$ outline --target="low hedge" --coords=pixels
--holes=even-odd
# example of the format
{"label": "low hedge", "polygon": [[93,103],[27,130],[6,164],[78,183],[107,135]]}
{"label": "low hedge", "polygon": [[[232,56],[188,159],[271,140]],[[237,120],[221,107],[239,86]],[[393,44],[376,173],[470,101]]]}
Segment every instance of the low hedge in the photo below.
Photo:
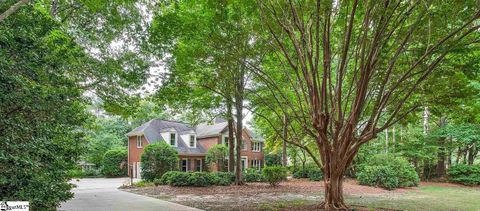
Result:
{"label": "low hedge", "polygon": [[380,187],[390,190],[400,187],[406,187],[417,186],[419,182],[419,178],[414,168],[405,158],[397,156],[381,154],[369,158],[367,162],[360,165],[358,171],[356,175],[358,180],[360,184],[365,185],[371,186]]}
{"label": "low hedge", "polygon": [[173,171],[169,171],[164,174],[160,179],[155,179],[154,184],[158,186],[159,185],[183,186],[206,187],[206,186],[219,185],[224,186],[232,184],[234,180],[234,176],[233,173],[225,172],[217,172],[213,173],[203,172],[187,172]]}
{"label": "low hedge", "polygon": [[452,182],[459,183],[465,185],[480,185],[480,165],[470,165],[460,164],[451,167],[448,169],[447,174],[449,176],[449,180]]}
{"label": "low hedge", "polygon": [[314,165],[307,165],[303,168],[294,168],[292,171],[292,177],[295,178],[309,178],[309,180],[315,181],[319,181],[323,179],[323,173],[321,169],[318,166]]}
{"label": "low hedge", "polygon": [[243,177],[246,182],[264,182],[265,180],[265,179],[259,170],[253,168],[249,168],[244,172]]}
{"label": "low hedge", "polygon": [[287,178],[287,171],[285,167],[279,166],[269,166],[263,168],[262,174],[266,181],[270,183],[270,185],[275,186],[276,186],[282,181],[286,180]]}

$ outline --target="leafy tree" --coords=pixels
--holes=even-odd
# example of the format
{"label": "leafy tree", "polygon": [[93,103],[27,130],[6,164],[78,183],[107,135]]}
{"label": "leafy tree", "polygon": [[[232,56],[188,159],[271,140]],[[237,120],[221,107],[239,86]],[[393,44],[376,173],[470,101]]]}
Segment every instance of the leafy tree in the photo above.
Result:
{"label": "leafy tree", "polygon": [[103,163],[103,167],[102,171],[105,176],[110,177],[118,177],[127,176],[127,169],[128,152],[126,149],[120,148],[118,149],[112,149],[107,151],[104,155]]}
{"label": "leafy tree", "polygon": [[[342,188],[343,176],[362,145],[375,138],[377,134],[390,127],[419,106],[415,102],[410,106],[407,102],[412,95],[452,49],[472,43],[478,30],[479,26],[474,23],[480,16],[480,12],[474,1],[451,4],[431,1],[424,7],[418,2],[367,2],[363,4],[358,1],[335,2],[318,0],[314,1],[287,2],[263,1],[259,3],[262,17],[261,21],[269,35],[274,40],[278,51],[265,59],[276,61],[285,78],[279,82],[268,77],[278,75],[278,68],[269,69],[262,67],[253,68],[255,72],[272,93],[280,107],[286,107],[294,112],[282,109],[282,114],[289,114],[289,121],[298,121],[306,133],[316,141],[325,178],[325,200],[321,207],[328,209],[347,209],[343,196]],[[284,92],[283,81],[291,82],[295,101],[302,103],[291,106],[291,97]],[[436,19],[442,17],[440,21],[434,22],[427,28],[422,26],[431,18]],[[428,39],[424,39],[428,29],[434,32]]]}
{"label": "leafy tree", "polygon": [[218,167],[220,171],[224,171],[225,161],[228,154],[228,149],[225,145],[221,144],[217,144],[212,147],[208,149],[205,159],[206,163],[211,166],[213,164],[214,164]]}
{"label": "leafy tree", "polygon": [[98,117],[92,124],[88,124],[86,129],[86,140],[88,141],[86,145],[86,150],[84,154],[85,159],[93,163],[98,167],[102,166],[103,161],[103,157],[108,150],[120,147],[126,147],[127,145],[125,135],[131,128],[125,121],[119,118],[112,117],[108,117],[104,118]]}
{"label": "leafy tree", "polygon": [[178,166],[178,152],[172,147],[163,141],[159,141],[155,143],[147,145],[144,150],[143,154],[141,156],[141,176],[145,181],[151,181],[161,178],[163,174],[169,171],[175,170]]}
{"label": "leafy tree", "polygon": [[[55,209],[61,201],[69,200],[74,195],[69,191],[72,187],[68,182],[69,178],[67,172],[75,166],[75,162],[83,150],[81,144],[84,140],[81,128],[88,117],[83,102],[82,92],[72,75],[71,68],[78,64],[75,59],[82,61],[82,51],[69,36],[59,30],[58,25],[47,16],[41,8],[35,8],[29,5],[24,5],[16,12],[0,23],[0,141],[3,145],[0,149],[0,193],[2,200],[25,201],[30,201],[31,209],[38,210]],[[2,3],[0,7],[0,11],[4,11],[6,4]]]}

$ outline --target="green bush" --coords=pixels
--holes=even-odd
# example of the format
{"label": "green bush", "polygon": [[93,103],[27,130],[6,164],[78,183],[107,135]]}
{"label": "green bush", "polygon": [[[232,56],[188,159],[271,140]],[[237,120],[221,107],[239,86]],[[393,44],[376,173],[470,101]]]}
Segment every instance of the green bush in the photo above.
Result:
{"label": "green bush", "polygon": [[173,148],[169,145],[163,141],[159,141],[159,142],[152,144],[146,146],[144,151],[141,157],[141,170],[142,168],[141,175],[142,179],[148,181],[152,181],[157,178],[161,178],[165,172],[175,170],[178,164],[178,152]]}
{"label": "green bush", "polygon": [[213,185],[213,180],[209,173],[205,172],[194,172],[189,174],[188,182],[189,186],[202,187],[210,186]]}
{"label": "green bush", "polygon": [[154,179],[153,181],[155,185],[187,186],[206,187],[206,186],[217,185],[226,186],[232,184],[235,178],[233,173],[227,172],[216,172],[212,173],[204,172],[187,172],[173,171],[169,171],[164,174],[161,178]]}
{"label": "green bush", "polygon": [[189,177],[190,179],[190,173],[186,172],[178,172],[173,176],[171,177],[169,185],[174,186],[191,186],[189,182],[190,182]]}
{"label": "green bush", "polygon": [[387,166],[366,166],[357,174],[357,178],[360,184],[384,188],[388,190],[391,190],[396,188],[399,187],[399,180],[397,176],[397,173],[391,168]]}
{"label": "green bush", "polygon": [[260,172],[259,170],[252,168],[248,168],[244,173],[243,178],[244,178],[246,182],[261,182],[265,181],[264,177],[263,176]]}
{"label": "green bush", "polygon": [[84,173],[81,169],[77,168],[73,169],[72,169],[68,171],[68,177],[71,178],[82,178],[84,177]]}
{"label": "green bush", "polygon": [[126,149],[113,149],[107,151],[104,156],[103,163],[103,168],[102,173],[107,177],[118,177],[127,176],[127,165],[128,153]]}
{"label": "green bush", "polygon": [[466,185],[480,185],[480,165],[468,165],[461,164],[450,167],[447,172],[450,181]]}
{"label": "green bush", "polygon": [[293,178],[308,178],[313,181],[319,181],[323,179],[323,173],[319,167],[313,164],[311,165],[306,165],[305,168],[295,168],[292,170],[292,174]]}
{"label": "green bush", "polygon": [[171,184],[172,178],[176,177],[177,175],[178,174],[183,172],[175,171],[169,171],[165,173],[164,173],[161,178],[154,179],[154,183],[158,186],[159,185],[167,185]]}
{"label": "green bush", "polygon": [[210,173],[212,180],[213,185],[226,186],[230,185],[231,184],[235,181],[235,175],[231,172],[213,172],[215,173]]}
{"label": "green bush", "polygon": [[380,187],[390,190],[400,187],[406,187],[417,186],[419,182],[419,178],[414,168],[405,158],[392,155],[379,154],[368,159],[365,163],[359,165],[359,169],[356,175],[358,180],[360,184],[365,185]]}
{"label": "green bush", "polygon": [[321,181],[323,178],[323,173],[318,167],[316,168],[310,168],[308,171],[308,178],[313,181]]}
{"label": "green bush", "polygon": [[269,182],[272,186],[276,186],[282,181],[286,180],[287,176],[287,169],[281,166],[267,166],[269,167],[264,167],[262,172],[263,176],[267,182]]}

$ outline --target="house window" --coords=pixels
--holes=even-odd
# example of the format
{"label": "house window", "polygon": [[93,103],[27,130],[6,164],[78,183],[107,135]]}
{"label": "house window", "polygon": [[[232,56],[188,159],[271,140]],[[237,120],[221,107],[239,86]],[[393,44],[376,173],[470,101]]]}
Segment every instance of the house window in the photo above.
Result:
{"label": "house window", "polygon": [[246,168],[248,168],[247,163],[248,165],[247,158],[242,158],[241,161],[241,165],[242,171],[245,171]]}
{"label": "house window", "polygon": [[224,137],[224,144],[227,148],[227,150],[229,146],[228,143],[229,145],[228,137]]}
{"label": "house window", "polygon": [[171,133],[170,136],[170,145],[172,146],[176,146],[176,134],[175,133]]}
{"label": "house window", "polygon": [[252,167],[256,169],[261,170],[262,160],[253,160],[252,163]]}
{"label": "house window", "polygon": [[196,170],[197,172],[201,172],[202,170],[202,166],[203,168],[202,164],[202,160],[201,159],[197,159],[195,164]]}
{"label": "house window", "polygon": [[137,136],[136,142],[137,146],[137,148],[143,148],[142,136]]}
{"label": "house window", "polygon": [[195,147],[196,146],[195,141],[195,136],[193,135],[191,135],[190,138],[189,146],[191,147]]}
{"label": "house window", "polygon": [[188,160],[186,159],[182,159],[181,164],[181,170],[185,172],[189,171],[188,170]]}
{"label": "house window", "polygon": [[246,150],[246,145],[244,140],[242,140],[241,143],[241,150]]}
{"label": "house window", "polygon": [[261,150],[261,143],[257,142],[253,142],[252,145],[252,151],[256,152],[260,152]]}

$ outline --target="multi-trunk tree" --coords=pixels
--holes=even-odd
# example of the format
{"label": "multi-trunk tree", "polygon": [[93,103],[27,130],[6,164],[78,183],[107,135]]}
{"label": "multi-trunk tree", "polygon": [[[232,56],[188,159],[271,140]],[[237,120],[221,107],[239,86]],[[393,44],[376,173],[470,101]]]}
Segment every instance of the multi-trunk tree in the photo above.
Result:
{"label": "multi-trunk tree", "polygon": [[[390,127],[420,105],[406,103],[422,82],[429,76],[452,49],[474,43],[470,35],[478,32],[480,11],[474,1],[457,3],[433,1],[323,1],[259,1],[262,23],[278,50],[272,57],[280,57],[277,71],[284,71],[286,80],[291,82],[295,99],[303,103],[291,107],[290,97],[285,95],[281,87],[276,86],[276,80],[269,80],[269,72],[263,71],[262,67],[251,68],[272,91],[278,102],[292,111],[288,111],[290,121],[298,121],[309,135],[315,139],[325,179],[325,200],[322,205],[326,209],[347,209],[343,196],[343,176],[362,145],[375,138],[380,132]],[[438,24],[427,27],[429,18],[442,20],[442,26],[448,30],[436,31]],[[432,33],[431,40],[419,39]]]}

